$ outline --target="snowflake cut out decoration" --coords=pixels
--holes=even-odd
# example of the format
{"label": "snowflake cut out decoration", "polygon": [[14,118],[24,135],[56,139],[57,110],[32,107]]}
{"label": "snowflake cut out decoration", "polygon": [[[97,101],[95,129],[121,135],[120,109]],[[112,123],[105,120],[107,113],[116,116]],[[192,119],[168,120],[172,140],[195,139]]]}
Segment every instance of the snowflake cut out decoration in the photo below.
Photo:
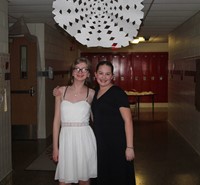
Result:
{"label": "snowflake cut out decoration", "polygon": [[143,7],[142,2],[144,0],[57,0],[53,2],[53,9],[55,9],[51,12],[55,15],[54,18],[56,22],[62,28],[79,42],[84,45],[88,47],[98,47],[98,46],[107,48],[112,47],[118,48],[128,46],[130,41],[137,36],[140,25],[144,15],[142,11]]}

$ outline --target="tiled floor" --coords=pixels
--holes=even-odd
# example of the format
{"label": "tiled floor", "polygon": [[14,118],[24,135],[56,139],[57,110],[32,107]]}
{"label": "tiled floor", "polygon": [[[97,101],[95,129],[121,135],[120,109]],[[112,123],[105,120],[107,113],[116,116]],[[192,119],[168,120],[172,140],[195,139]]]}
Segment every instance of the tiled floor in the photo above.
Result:
{"label": "tiled floor", "polygon": [[[135,150],[136,156],[135,163],[136,177],[137,185],[200,185],[200,157],[193,149],[167,122],[167,110],[164,108],[155,108],[154,117],[149,109],[143,108],[141,111],[139,121],[136,117],[134,126],[135,130]],[[59,184],[53,180],[54,176],[54,171],[28,171],[24,169],[52,142],[49,140],[30,140],[28,141],[13,141],[13,170],[12,179],[13,185],[54,185]]]}

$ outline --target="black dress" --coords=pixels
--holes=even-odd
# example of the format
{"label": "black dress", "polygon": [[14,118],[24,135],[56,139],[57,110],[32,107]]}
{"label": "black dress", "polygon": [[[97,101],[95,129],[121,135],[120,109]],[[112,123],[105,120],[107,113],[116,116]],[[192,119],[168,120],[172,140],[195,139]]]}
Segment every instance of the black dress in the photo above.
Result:
{"label": "black dress", "polygon": [[116,86],[112,86],[111,88],[104,93],[101,97],[97,99],[98,90],[96,90],[92,104],[92,110],[94,118],[94,132],[96,137],[97,143],[97,159],[98,163],[97,178],[94,183],[92,180],[92,184],[99,185],[135,185],[135,181],[134,166],[133,161],[127,161],[125,157],[126,141],[124,123],[119,110],[120,107],[129,107],[128,97],[124,91],[120,87]]}

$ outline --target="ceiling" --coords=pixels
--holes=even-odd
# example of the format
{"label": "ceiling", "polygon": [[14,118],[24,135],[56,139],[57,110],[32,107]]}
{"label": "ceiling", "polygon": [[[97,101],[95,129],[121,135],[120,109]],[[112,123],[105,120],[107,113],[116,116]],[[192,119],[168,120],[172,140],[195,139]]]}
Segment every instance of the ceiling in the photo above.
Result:
{"label": "ceiling", "polygon": [[[138,36],[143,36],[151,42],[167,42],[167,35],[177,27],[196,14],[200,9],[200,0],[143,0],[144,8],[144,18],[138,33]],[[56,24],[53,18],[54,16],[52,13],[52,6],[53,0],[8,0],[8,13],[9,23],[14,23],[22,17],[26,23],[45,23],[53,27],[55,27]]]}

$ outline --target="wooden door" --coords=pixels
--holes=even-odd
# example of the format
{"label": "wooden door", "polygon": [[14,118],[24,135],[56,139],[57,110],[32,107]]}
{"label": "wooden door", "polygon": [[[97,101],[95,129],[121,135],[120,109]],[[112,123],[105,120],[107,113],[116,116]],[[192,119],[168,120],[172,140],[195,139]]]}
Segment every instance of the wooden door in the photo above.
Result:
{"label": "wooden door", "polygon": [[31,39],[24,37],[16,37],[14,38],[10,38],[9,48],[10,50],[10,61],[11,83],[11,121],[12,125],[25,125],[30,128],[36,128],[37,122],[37,65],[37,46],[36,39]]}

